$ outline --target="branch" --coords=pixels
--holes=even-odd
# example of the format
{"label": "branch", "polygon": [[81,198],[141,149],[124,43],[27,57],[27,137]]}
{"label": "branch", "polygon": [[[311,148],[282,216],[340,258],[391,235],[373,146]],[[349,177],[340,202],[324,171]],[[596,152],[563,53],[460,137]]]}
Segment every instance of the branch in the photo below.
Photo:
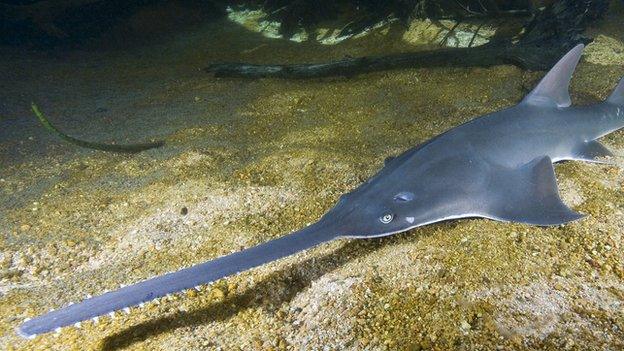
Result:
{"label": "branch", "polygon": [[455,67],[486,67],[504,64],[512,64],[524,69],[535,70],[544,70],[550,67],[560,55],[560,50],[546,50],[541,47],[525,47],[513,46],[507,47],[485,45],[471,48],[447,48],[429,51],[423,51],[382,56],[373,56],[354,58],[347,58],[342,60],[316,64],[268,65],[260,65],[241,63],[222,63],[212,64],[203,70],[212,73],[217,77],[270,78],[304,79],[337,76],[344,76],[348,77],[364,73],[394,69],[450,66]]}
{"label": "branch", "polygon": [[64,140],[68,142],[82,147],[104,151],[123,153],[136,153],[150,149],[160,147],[164,145],[165,141],[159,141],[146,143],[130,144],[124,145],[106,144],[81,140],[70,136],[64,133],[54,126],[49,121],[38,108],[38,106],[33,103],[31,106],[34,113],[44,127]]}

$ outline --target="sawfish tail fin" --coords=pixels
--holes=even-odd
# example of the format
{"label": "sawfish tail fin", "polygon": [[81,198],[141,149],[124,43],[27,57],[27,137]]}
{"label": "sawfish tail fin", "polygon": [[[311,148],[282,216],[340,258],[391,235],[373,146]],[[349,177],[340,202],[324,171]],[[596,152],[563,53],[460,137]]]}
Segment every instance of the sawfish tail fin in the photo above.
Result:
{"label": "sawfish tail fin", "polygon": [[609,103],[616,105],[624,106],[624,78],[622,78],[612,93],[607,99],[606,101]]}
{"label": "sawfish tail fin", "polygon": [[85,320],[96,319],[100,316],[113,313],[118,310],[126,310],[130,307],[174,293],[193,288],[249,269],[293,254],[331,240],[337,236],[327,225],[321,221],[296,232],[250,248],[211,260],[201,264],[163,275],[96,296],[26,321],[17,328],[18,335],[28,338],[59,329],[66,326],[76,325]]}

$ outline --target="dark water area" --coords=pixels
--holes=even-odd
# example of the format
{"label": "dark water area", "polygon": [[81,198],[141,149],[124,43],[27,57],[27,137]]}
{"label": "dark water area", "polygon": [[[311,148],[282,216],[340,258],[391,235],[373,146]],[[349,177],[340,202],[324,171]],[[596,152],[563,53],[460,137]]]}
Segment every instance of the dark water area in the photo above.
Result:
{"label": "dark water area", "polygon": [[150,30],[156,31],[158,35],[174,30],[179,30],[191,24],[222,16],[223,11],[210,2],[192,1],[175,1],[171,2],[156,0],[126,1],[87,1],[70,2],[22,1],[3,1],[0,8],[4,10],[4,15],[0,15],[0,44],[12,46],[30,46],[43,49],[62,48],[81,48],[90,44],[101,45],[100,40],[115,31],[125,31],[124,41],[138,41],[154,35]]}
{"label": "dark water area", "polygon": [[[298,1],[100,1],[78,0],[19,1],[0,0],[0,350],[530,350],[616,350],[624,348],[624,132],[616,131],[599,140],[613,152],[607,163],[565,162],[554,165],[557,185],[564,204],[587,217],[569,224],[546,227],[476,218],[456,219],[419,227],[387,238],[361,240],[341,239],[243,273],[154,301],[121,313],[25,340],[15,330],[25,320],[85,298],[266,242],[313,223],[333,206],[341,195],[353,190],[382,169],[385,160],[482,115],[519,104],[547,72],[534,66],[580,42],[587,43],[569,88],[573,106],[598,103],[608,98],[624,73],[624,2],[589,1],[589,15],[570,27],[567,14],[556,28],[546,17],[525,43],[521,39],[532,19],[576,9],[587,2],[553,1]],[[215,63],[289,64],[356,63],[355,71],[314,77],[232,77],[205,69]],[[356,59],[446,52],[433,63],[420,56],[409,64],[369,69]],[[114,153],[90,148],[87,144],[128,145],[164,140],[164,145],[136,153]],[[60,133],[46,129],[30,108],[34,102]],[[61,133],[87,143],[68,142]],[[561,48],[552,40],[561,37]]]}

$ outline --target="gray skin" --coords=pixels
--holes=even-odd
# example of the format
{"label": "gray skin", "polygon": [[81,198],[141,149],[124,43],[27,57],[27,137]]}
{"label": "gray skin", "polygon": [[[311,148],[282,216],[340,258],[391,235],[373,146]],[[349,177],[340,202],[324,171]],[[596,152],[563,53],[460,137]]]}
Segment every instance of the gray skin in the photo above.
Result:
{"label": "gray skin", "polygon": [[342,196],[336,205],[317,222],[301,230],[254,247],[97,296],[26,321],[18,327],[18,333],[25,337],[31,337],[122,309],[219,279],[295,253],[337,238],[369,238],[389,235],[432,223],[457,218],[480,217],[503,221],[512,221],[544,226],[563,224],[583,217],[567,207],[560,199],[552,163],[564,160],[599,162],[597,158],[612,154],[595,140],[624,126],[624,80],[620,81],[613,94],[605,102],[586,107],[570,107],[569,82],[584,47],[580,44],[563,57],[524,100],[516,106],[477,118],[387,161],[378,174],[351,192]]}

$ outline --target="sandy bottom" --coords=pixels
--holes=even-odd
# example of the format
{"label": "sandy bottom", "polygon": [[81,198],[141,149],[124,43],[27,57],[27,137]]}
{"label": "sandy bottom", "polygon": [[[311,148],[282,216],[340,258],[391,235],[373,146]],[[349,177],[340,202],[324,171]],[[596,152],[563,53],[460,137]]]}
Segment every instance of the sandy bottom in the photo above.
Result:
{"label": "sandy bottom", "polygon": [[[226,22],[217,22],[161,40],[123,49],[88,49],[51,53],[0,49],[0,349],[41,350],[199,350],[464,349],[620,350],[624,344],[624,132],[616,132],[603,140],[616,154],[610,165],[570,162],[556,166],[563,199],[587,218],[562,227],[542,228],[477,219],[443,222],[384,239],[337,241],[216,283],[149,304],[125,314],[28,340],[17,337],[13,329],[24,319],[110,289],[226,254],[283,235],[316,220],[343,194],[379,170],[385,159],[478,115],[516,104],[542,75],[507,66],[484,69],[415,69],[368,74],[356,77],[303,81],[217,79],[198,70],[213,61],[302,62],[414,49],[392,30],[328,47],[267,39]],[[585,105],[606,98],[624,72],[624,62],[613,60],[624,41],[621,6],[588,35],[601,37],[589,49],[575,76],[571,89],[574,102]],[[71,134],[88,140],[129,142],[166,137],[167,146],[131,156],[84,150],[63,142],[40,127],[27,108],[35,100],[57,125]]]}

